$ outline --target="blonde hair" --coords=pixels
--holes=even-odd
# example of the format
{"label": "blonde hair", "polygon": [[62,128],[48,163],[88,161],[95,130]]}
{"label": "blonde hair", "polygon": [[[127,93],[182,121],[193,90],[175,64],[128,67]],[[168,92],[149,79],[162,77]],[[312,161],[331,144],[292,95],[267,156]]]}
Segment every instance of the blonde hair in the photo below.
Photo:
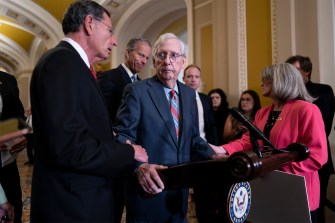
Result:
{"label": "blonde hair", "polygon": [[267,67],[262,71],[261,76],[262,81],[270,81],[272,84],[272,90],[273,96],[283,103],[289,100],[296,99],[303,100],[309,102],[313,102],[317,98],[313,98],[308,92],[306,88],[302,77],[299,71],[291,64],[286,63],[284,64],[275,64]]}

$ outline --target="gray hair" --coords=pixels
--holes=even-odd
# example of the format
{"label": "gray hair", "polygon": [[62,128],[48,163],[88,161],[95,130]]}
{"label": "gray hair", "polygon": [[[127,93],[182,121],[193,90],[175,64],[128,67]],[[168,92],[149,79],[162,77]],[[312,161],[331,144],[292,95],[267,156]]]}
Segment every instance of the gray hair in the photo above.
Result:
{"label": "gray hair", "polygon": [[66,35],[71,32],[78,32],[80,29],[81,24],[84,22],[86,15],[90,15],[94,18],[99,20],[103,19],[103,13],[106,13],[110,18],[110,13],[102,6],[95,2],[90,0],[78,0],[74,2],[67,8],[62,21],[62,25],[63,33]]}
{"label": "gray hair", "polygon": [[130,39],[127,44],[127,48],[130,52],[135,50],[137,44],[140,43],[144,43],[151,47],[151,45],[150,41],[144,38],[140,37],[137,37]]}
{"label": "gray hair", "polygon": [[172,33],[166,33],[164,34],[163,34],[157,39],[155,43],[152,51],[152,55],[155,57],[157,55],[159,48],[164,41],[171,39],[175,39],[179,41],[180,42],[181,50],[181,55],[186,56],[186,48],[185,43],[174,34]]}
{"label": "gray hair", "polygon": [[313,98],[308,92],[306,88],[302,77],[299,71],[291,64],[286,63],[284,64],[275,64],[267,67],[262,71],[261,76],[262,81],[270,81],[272,84],[272,90],[273,96],[277,98],[279,101],[284,103],[289,100],[296,99],[303,100],[309,102],[313,102],[317,98]]}

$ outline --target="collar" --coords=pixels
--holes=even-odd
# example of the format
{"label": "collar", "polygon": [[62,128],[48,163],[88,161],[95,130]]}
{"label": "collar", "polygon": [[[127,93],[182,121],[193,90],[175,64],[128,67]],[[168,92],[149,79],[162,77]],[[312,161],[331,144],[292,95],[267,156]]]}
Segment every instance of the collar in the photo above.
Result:
{"label": "collar", "polygon": [[62,39],[64,40],[62,41],[65,41],[72,45],[79,54],[85,63],[88,67],[89,69],[90,67],[90,65],[88,57],[86,53],[83,49],[77,42],[72,39],[68,37],[66,37]]}
{"label": "collar", "polygon": [[121,64],[124,69],[125,69],[130,78],[132,78],[133,75],[136,75],[136,79],[138,74],[137,73],[133,74],[127,66],[123,63]]}

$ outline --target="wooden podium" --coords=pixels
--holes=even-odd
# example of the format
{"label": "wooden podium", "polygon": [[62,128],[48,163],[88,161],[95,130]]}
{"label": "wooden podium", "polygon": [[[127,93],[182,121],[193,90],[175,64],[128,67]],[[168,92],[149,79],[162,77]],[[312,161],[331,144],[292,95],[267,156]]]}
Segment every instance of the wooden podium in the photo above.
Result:
{"label": "wooden podium", "polygon": [[[222,200],[227,207],[227,213],[229,210],[229,205],[228,196],[231,192],[232,185],[242,182],[251,181],[260,177],[266,176],[266,174],[270,173],[291,162],[303,161],[309,157],[309,149],[304,145],[297,143],[292,143],[285,150],[273,151],[260,157],[258,154],[251,150],[235,153],[227,159],[198,162],[175,166],[159,171],[159,175],[164,183],[166,190],[180,188],[191,188],[198,185],[213,185],[216,183],[223,185],[222,189],[226,191],[227,196],[226,200]],[[271,197],[261,195],[258,191],[255,195],[258,202],[254,202],[257,207],[251,206],[252,215],[252,219],[262,219],[258,217],[264,214],[261,207],[261,200],[267,199],[271,199]],[[307,203],[307,207],[299,207],[303,209],[303,213],[309,214]],[[305,187],[299,189],[303,191],[302,196],[307,193]],[[303,220],[306,220],[310,216],[303,215],[304,216]],[[270,185],[271,180],[265,181]],[[228,218],[228,221],[233,222],[230,218]],[[257,181],[259,186],[261,181]],[[289,182],[281,182],[286,184]],[[256,186],[251,186],[251,189]],[[274,181],[277,185],[279,183]]]}

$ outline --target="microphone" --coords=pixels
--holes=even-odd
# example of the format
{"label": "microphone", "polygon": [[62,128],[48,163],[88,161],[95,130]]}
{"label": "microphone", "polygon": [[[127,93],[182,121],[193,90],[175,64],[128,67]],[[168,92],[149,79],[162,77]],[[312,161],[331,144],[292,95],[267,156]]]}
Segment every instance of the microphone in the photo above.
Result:
{"label": "microphone", "polygon": [[246,117],[243,114],[238,108],[234,107],[231,109],[231,113],[233,117],[239,121],[245,126],[247,127],[249,131],[251,136],[256,137],[256,139],[260,139],[261,140],[266,144],[272,148],[276,150],[276,148],[270,141],[267,137],[265,137],[264,133],[260,130]]}

